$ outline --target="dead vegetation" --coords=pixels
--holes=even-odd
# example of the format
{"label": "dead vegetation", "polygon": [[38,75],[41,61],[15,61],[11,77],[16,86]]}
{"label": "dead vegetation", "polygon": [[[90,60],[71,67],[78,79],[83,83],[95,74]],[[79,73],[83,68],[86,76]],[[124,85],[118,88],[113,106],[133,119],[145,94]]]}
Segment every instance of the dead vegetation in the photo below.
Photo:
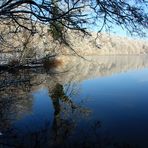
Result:
{"label": "dead vegetation", "polygon": [[54,68],[62,65],[62,60],[54,59],[50,59],[46,58],[44,59],[43,60],[43,67],[47,70],[51,69],[49,68]]}

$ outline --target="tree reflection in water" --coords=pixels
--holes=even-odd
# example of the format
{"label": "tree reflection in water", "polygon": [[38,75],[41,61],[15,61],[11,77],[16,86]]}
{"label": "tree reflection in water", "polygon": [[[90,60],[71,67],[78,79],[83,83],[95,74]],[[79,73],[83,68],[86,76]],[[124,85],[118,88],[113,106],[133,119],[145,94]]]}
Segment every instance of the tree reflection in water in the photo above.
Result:
{"label": "tree reflection in water", "polygon": [[[66,143],[68,143],[69,138],[72,134],[76,127],[77,121],[74,120],[68,117],[66,119],[66,116],[63,117],[62,114],[62,104],[60,103],[63,103],[68,106],[65,111],[66,113],[64,114],[70,114],[70,111],[73,115],[75,112],[76,111],[78,111],[79,114],[84,115],[84,116],[89,114],[90,112],[90,110],[88,109],[75,104],[69,97],[69,96],[66,95],[64,91],[64,88],[61,84],[57,83],[54,88],[52,93],[51,94],[51,98],[54,108],[54,118],[52,127],[53,133],[52,135],[53,139],[55,145],[59,147],[59,146],[64,145],[66,146]],[[70,110],[67,109],[70,108]]]}
{"label": "tree reflection in water", "polygon": [[52,136],[54,142],[52,146],[60,146],[67,138],[70,134],[72,130],[74,127],[73,123],[72,122],[68,120],[64,120],[62,119],[60,113],[61,115],[61,108],[60,101],[63,101],[69,104],[72,108],[73,109],[74,107],[73,102],[68,98],[69,97],[65,95],[63,88],[63,86],[59,84],[56,84],[56,85],[51,95],[51,99],[53,104],[54,110],[54,118],[52,126],[53,133]]}
{"label": "tree reflection in water", "polygon": [[[29,131],[26,126],[26,133],[21,133],[21,130],[18,130],[16,126],[13,126],[13,122],[22,119],[24,115],[27,115],[32,113],[33,98],[31,94],[34,90],[38,89],[37,86],[42,86],[45,80],[39,78],[37,73],[32,71],[22,71],[19,73],[10,73],[6,72],[1,74],[0,79],[0,114],[0,148],[7,148],[11,147],[22,148],[62,147],[90,147],[105,148],[109,147],[120,148],[133,148],[135,147],[128,144],[123,144],[115,143],[112,139],[102,135],[99,132],[99,130],[102,125],[100,121],[96,120],[91,121],[86,128],[82,128],[84,130],[81,130],[80,120],[83,120],[84,115],[86,118],[85,122],[89,122],[87,120],[88,115],[91,116],[90,109],[86,108],[82,105],[80,105],[73,101],[72,97],[67,95],[63,85],[56,81],[57,80],[53,81],[53,77],[48,74],[46,80],[46,87],[48,87],[48,94],[51,99],[53,105],[54,111],[54,115],[52,125],[50,125],[52,119],[49,118],[44,124],[44,126],[34,131]],[[78,118],[74,117],[78,114]]]}

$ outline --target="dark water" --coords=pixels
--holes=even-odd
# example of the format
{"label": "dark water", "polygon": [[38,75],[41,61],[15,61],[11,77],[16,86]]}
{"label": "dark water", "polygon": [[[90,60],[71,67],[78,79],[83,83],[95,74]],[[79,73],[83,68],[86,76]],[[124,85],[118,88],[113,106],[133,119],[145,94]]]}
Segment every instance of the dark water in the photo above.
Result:
{"label": "dark water", "polygon": [[[15,72],[3,72],[0,76],[0,148],[19,147],[31,148],[74,147],[82,147],[113,148],[148,148],[148,67],[148,57],[129,56],[129,57],[122,56],[118,57],[96,57],[90,58],[92,62],[77,58],[70,59],[70,62],[64,65],[49,71],[45,71],[41,69],[23,70]],[[69,59],[64,58],[68,61]]]}

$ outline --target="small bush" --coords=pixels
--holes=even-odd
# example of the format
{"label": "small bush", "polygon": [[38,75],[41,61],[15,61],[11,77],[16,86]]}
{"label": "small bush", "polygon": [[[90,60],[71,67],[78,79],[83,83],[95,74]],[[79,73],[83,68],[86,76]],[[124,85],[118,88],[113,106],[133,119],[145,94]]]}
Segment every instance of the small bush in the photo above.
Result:
{"label": "small bush", "polygon": [[43,61],[43,67],[46,69],[48,69],[60,66],[61,64],[62,66],[62,61],[60,60],[55,59],[51,59],[45,58]]}

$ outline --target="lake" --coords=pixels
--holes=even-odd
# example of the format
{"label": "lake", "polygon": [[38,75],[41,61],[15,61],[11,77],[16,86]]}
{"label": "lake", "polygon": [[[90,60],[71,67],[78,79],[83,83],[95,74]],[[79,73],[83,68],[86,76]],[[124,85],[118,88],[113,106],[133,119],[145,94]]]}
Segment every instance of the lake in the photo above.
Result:
{"label": "lake", "polygon": [[0,148],[18,147],[23,148],[39,148],[78,147],[82,147],[89,148],[93,147],[100,148],[148,148],[148,56],[99,56],[101,57],[91,56],[84,59],[79,57],[61,57],[62,65],[46,70],[41,68],[35,69],[28,69],[13,71],[4,71],[0,73]]}

